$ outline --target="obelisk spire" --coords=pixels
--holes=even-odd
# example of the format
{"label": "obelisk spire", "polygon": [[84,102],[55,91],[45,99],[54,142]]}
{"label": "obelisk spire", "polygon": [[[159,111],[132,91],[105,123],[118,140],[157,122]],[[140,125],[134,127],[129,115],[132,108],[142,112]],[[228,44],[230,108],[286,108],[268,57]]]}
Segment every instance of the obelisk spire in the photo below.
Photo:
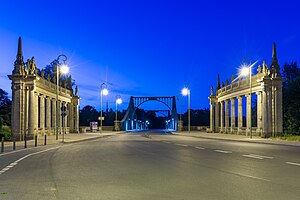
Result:
{"label": "obelisk spire", "polygon": [[14,67],[13,74],[22,74],[22,69],[24,66],[23,56],[22,47],[22,42],[21,37],[19,37],[18,42],[18,53],[17,51],[16,61],[14,63]]}
{"label": "obelisk spire", "polygon": [[270,66],[271,72],[272,74],[276,74],[277,76],[281,76],[280,69],[280,67],[278,63],[277,54],[276,48],[276,44],[274,41],[272,51],[272,61],[271,68]]}

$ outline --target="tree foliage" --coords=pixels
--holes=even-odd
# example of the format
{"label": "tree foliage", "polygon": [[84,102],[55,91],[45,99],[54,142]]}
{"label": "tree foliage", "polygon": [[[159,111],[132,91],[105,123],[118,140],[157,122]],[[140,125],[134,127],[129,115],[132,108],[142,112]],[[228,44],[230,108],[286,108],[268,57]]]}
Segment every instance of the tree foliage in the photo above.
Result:
{"label": "tree foliage", "polygon": [[0,118],[2,118],[2,124],[5,125],[10,126],[11,124],[11,111],[12,101],[8,98],[8,94],[4,90],[0,89]]}
{"label": "tree foliage", "polygon": [[[208,109],[196,109],[198,110],[191,109],[191,126],[209,126],[210,124],[210,110]],[[182,117],[184,127],[188,125],[188,114],[189,113],[185,112]]]}
{"label": "tree foliage", "polygon": [[300,80],[300,70],[296,62],[291,62],[290,64],[286,63],[283,68],[283,75],[286,80],[283,86],[283,124],[284,132],[288,134],[296,135],[300,135]]}

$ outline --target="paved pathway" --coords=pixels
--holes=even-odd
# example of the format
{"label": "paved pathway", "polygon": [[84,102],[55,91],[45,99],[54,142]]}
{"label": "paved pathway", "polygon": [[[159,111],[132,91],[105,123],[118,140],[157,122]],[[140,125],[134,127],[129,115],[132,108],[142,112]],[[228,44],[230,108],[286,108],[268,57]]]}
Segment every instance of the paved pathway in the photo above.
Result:
{"label": "paved pathway", "polygon": [[253,136],[251,140],[249,136],[241,135],[230,134],[214,133],[210,133],[198,131],[191,131],[189,134],[187,131],[184,131],[180,132],[173,132],[173,134],[180,135],[195,137],[205,138],[223,140],[241,141],[248,142],[260,143],[271,144],[279,144],[283,145],[300,146],[300,142],[294,141],[289,141],[277,139],[267,138],[262,138],[258,136]]}
{"label": "paved pathway", "polygon": [[[65,134],[64,139],[64,143],[72,143],[81,141],[90,140],[97,138],[104,137],[116,134],[122,133],[123,132],[103,131],[102,133],[98,132],[88,133],[75,133]],[[59,135],[58,139],[57,141],[55,135],[47,135],[46,145],[51,145],[55,144],[62,143],[62,135]],[[13,142],[7,141],[4,144],[4,153],[7,152],[13,151]],[[16,141],[16,150],[23,149],[25,145],[24,141]],[[40,135],[39,137],[38,135],[38,141],[37,145],[39,146],[43,146],[45,140],[44,136]],[[27,148],[30,148],[35,146],[35,141],[33,140],[28,140],[27,143]]]}

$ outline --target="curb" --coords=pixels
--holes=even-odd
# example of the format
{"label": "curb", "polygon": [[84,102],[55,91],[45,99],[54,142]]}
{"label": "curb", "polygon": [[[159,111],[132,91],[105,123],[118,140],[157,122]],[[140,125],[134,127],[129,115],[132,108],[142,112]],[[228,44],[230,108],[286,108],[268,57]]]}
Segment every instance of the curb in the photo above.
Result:
{"label": "curb", "polygon": [[300,147],[300,142],[299,144],[297,143],[293,144],[289,143],[278,143],[271,141],[263,141],[247,140],[237,139],[221,138],[215,138],[204,136],[200,136],[190,135],[174,133],[172,131],[172,134],[182,136],[191,137],[207,139],[218,140],[224,140],[228,141],[237,142],[237,141],[239,142],[254,143],[261,144],[278,145],[287,146]]}

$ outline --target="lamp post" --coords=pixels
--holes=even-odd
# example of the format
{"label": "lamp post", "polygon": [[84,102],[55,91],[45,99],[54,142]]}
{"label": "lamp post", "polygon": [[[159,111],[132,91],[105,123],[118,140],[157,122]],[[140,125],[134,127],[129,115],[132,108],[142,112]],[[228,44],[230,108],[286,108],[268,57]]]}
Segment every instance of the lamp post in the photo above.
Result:
{"label": "lamp post", "polygon": [[[54,63],[56,67],[56,100],[56,140],[58,140],[58,132],[60,117],[58,114],[59,110],[58,96],[59,90],[59,83],[60,71],[63,74],[65,74],[69,72],[69,69],[66,63],[67,59],[67,56],[63,54],[62,54],[57,57],[57,58],[54,62]],[[60,67],[59,65],[59,61],[60,57],[63,62],[63,63]]]}
{"label": "lamp post", "polygon": [[184,87],[181,92],[183,96],[187,96],[188,98],[188,133],[190,133],[190,117],[191,119],[190,114],[190,91],[189,87]]}
{"label": "lamp post", "polygon": [[101,84],[100,97],[100,133],[102,133],[102,124],[103,118],[102,105],[102,101],[103,95],[106,96],[108,95],[108,92],[107,85],[104,83]]}
{"label": "lamp post", "polygon": [[118,114],[117,116],[118,110],[118,105],[122,104],[122,100],[120,95],[117,95],[116,98],[116,109],[115,113],[116,111],[115,116],[115,128],[114,126],[115,131],[119,131],[120,129],[120,125],[118,119]]}
{"label": "lamp post", "polygon": [[[250,102],[250,106],[251,108],[252,98],[252,74],[251,67],[252,69],[253,65],[248,66],[248,65],[244,63],[242,68],[241,71],[241,75],[244,76],[248,76],[249,74],[249,94]],[[249,118],[250,116],[249,125],[250,139],[252,139],[252,113],[250,110],[249,114],[250,114]]]}

